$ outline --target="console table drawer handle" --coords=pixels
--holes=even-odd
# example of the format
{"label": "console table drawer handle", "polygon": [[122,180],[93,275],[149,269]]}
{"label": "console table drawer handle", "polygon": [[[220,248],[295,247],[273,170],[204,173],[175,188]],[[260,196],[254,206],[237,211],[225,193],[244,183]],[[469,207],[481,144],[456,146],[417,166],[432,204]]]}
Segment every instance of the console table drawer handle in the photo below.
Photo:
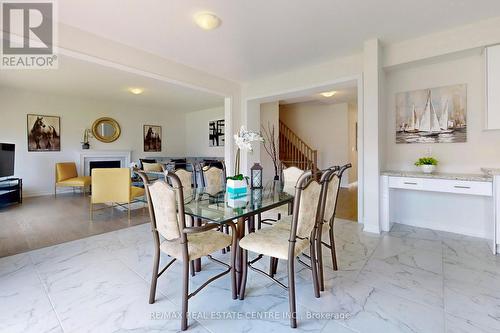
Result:
{"label": "console table drawer handle", "polygon": [[419,185],[415,182],[404,182],[405,185]]}
{"label": "console table drawer handle", "polygon": [[469,189],[472,187],[468,186],[465,186],[455,185],[454,188],[461,189]]}

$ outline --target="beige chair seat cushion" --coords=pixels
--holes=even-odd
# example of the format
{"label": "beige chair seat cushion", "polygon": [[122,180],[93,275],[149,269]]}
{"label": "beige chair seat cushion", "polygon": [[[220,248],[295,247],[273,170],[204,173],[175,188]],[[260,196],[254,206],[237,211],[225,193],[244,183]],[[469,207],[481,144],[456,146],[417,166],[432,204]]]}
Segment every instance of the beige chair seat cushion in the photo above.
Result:
{"label": "beige chair seat cushion", "polygon": [[134,186],[131,186],[131,197],[132,201],[133,199],[144,195],[145,193],[145,189],[143,188],[138,187]]}
{"label": "beige chair seat cushion", "polygon": [[[232,236],[216,231],[211,230],[211,231],[187,235],[188,241],[188,252],[190,261],[213,253],[226,247],[231,245],[232,240]],[[183,249],[180,243],[180,238],[171,241],[165,240],[161,243],[160,248],[161,250],[170,256],[179,260],[183,259],[182,253]]]}
{"label": "beige chair seat cushion", "polygon": [[57,186],[78,187],[85,187],[90,186],[91,182],[91,177],[89,176],[83,176],[81,177],[76,177],[67,179],[56,183]]}
{"label": "beige chair seat cushion", "polygon": [[[289,230],[275,226],[261,229],[242,238],[239,243],[241,248],[257,253],[281,259],[288,260],[290,230]],[[297,256],[303,252],[309,245],[309,239],[298,239],[297,237],[294,256]]]}

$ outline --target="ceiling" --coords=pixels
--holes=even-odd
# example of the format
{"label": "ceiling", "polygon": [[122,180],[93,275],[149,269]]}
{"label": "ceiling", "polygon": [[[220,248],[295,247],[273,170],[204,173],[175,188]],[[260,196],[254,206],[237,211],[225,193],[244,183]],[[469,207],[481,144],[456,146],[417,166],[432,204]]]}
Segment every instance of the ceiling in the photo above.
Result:
{"label": "ceiling", "polygon": [[330,105],[330,104],[349,103],[357,103],[357,87],[353,86],[351,87],[339,87],[337,88],[333,87],[326,91],[335,91],[336,93],[331,97],[324,97],[319,93],[298,97],[288,98],[280,100],[279,103],[281,105],[285,105],[299,103],[312,103]]}
{"label": "ceiling", "polygon": [[[32,91],[55,93],[59,95],[76,96],[82,98],[89,98],[165,109],[170,111],[187,112],[219,106],[223,106],[223,97],[191,89],[174,84],[161,81],[97,64],[87,62],[64,56],[59,54],[59,70],[4,70],[0,76],[0,86],[9,87]],[[127,90],[133,87],[139,87],[145,89],[141,95],[134,95]]]}
{"label": "ceiling", "polygon": [[[112,40],[135,47],[219,76],[239,81],[245,81],[297,67],[328,60],[336,56],[346,55],[361,50],[363,41],[377,36],[384,42],[393,42],[415,37],[465,24],[479,20],[500,15],[500,1],[496,0],[318,0],[231,0],[142,0],[66,0],[58,2],[58,20],[64,23]],[[222,20],[222,25],[217,29],[209,32],[199,29],[193,22],[193,14],[201,10],[214,11]]]}

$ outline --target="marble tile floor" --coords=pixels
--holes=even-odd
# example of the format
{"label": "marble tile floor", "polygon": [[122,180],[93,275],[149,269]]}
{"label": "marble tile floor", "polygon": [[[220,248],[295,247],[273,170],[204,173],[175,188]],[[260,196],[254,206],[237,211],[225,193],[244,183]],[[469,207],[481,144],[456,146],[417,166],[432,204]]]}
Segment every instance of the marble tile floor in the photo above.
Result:
{"label": "marble tile floor", "polygon": [[[343,220],[337,220],[335,228],[340,270],[333,273],[328,253],[324,252],[326,289],[318,300],[313,296],[310,271],[297,264],[297,296],[299,321],[297,330],[290,330],[286,316],[288,309],[287,293],[267,279],[250,270],[245,301],[231,300],[229,275],[216,281],[190,300],[189,332],[442,332],[500,332],[500,258],[490,254],[484,240],[395,224],[391,232],[381,235],[362,233],[360,225]],[[0,259],[0,332],[178,332],[180,321],[174,318],[180,309],[180,264],[175,264],[159,280],[157,300],[153,305],[148,304],[148,298],[153,249],[149,224],[143,224]],[[191,288],[198,286],[209,276],[220,271],[220,267],[205,259],[202,264],[203,271],[191,279]],[[278,266],[278,276],[286,277],[284,263]],[[227,255],[217,254],[221,259],[228,259]]]}

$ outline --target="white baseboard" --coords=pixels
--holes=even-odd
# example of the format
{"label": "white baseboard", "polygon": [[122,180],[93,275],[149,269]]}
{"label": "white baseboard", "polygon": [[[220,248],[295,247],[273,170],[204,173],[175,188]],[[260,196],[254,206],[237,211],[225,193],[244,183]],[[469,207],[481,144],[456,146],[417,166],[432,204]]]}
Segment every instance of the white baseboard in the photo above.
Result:
{"label": "white baseboard", "polygon": [[363,226],[363,231],[366,232],[377,234],[380,234],[380,228],[377,226],[373,226],[365,224]]}

